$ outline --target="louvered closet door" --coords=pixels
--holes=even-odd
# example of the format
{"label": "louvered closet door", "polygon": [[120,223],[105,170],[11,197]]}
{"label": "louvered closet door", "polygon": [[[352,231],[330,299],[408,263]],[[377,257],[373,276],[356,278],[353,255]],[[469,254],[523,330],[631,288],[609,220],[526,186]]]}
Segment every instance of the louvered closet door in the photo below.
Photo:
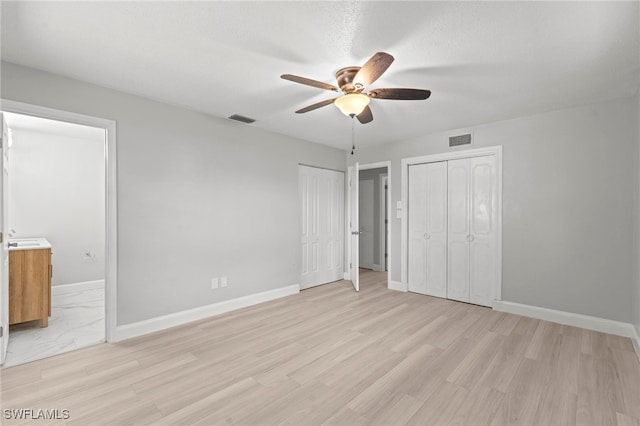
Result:
{"label": "louvered closet door", "polygon": [[338,280],[343,278],[344,234],[344,173],[304,166],[299,166],[300,229],[301,237],[301,267],[300,288],[306,288]]}
{"label": "louvered closet door", "polygon": [[440,297],[446,297],[447,275],[446,267],[447,261],[447,162],[442,162],[409,166],[409,203],[408,208],[409,230],[409,291]]}

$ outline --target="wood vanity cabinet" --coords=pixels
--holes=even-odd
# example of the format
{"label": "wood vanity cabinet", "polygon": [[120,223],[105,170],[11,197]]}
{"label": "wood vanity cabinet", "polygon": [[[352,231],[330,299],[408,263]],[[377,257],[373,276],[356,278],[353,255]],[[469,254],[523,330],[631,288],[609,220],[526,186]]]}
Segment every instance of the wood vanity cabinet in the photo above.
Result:
{"label": "wood vanity cabinet", "polygon": [[14,250],[9,252],[9,324],[15,324],[30,321],[39,320],[41,327],[47,327],[50,314],[51,298],[51,249]]}

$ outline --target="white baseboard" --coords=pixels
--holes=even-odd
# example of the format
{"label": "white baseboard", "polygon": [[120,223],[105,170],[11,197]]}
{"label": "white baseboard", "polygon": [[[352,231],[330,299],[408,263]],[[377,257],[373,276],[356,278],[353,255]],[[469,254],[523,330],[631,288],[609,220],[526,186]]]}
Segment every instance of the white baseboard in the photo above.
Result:
{"label": "white baseboard", "polygon": [[83,291],[97,289],[104,289],[105,284],[105,280],[96,280],[92,281],[76,283],[60,285],[56,285],[51,287],[51,291],[52,295],[58,295],[67,294],[73,292]]}
{"label": "white baseboard", "polygon": [[380,272],[384,272],[384,271],[381,265],[375,264],[373,264],[372,269],[373,271]]}
{"label": "white baseboard", "polygon": [[557,323],[617,335],[634,339],[636,332],[633,324],[590,316],[545,308],[505,301],[493,301],[493,309],[498,311],[516,314]]}
{"label": "white baseboard", "polygon": [[261,303],[299,293],[300,289],[298,284],[291,285],[229,300],[174,313],[167,315],[117,327],[113,341],[116,342],[124,340],[192,322]]}
{"label": "white baseboard", "polygon": [[407,286],[403,283],[399,281],[396,281],[388,280],[388,288],[392,290],[404,292],[407,292]]}

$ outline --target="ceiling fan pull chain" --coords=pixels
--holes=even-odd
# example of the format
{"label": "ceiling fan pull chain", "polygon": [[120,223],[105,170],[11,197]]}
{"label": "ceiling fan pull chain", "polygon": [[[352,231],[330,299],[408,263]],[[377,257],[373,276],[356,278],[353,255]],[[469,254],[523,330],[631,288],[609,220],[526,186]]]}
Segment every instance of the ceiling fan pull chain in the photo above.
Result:
{"label": "ceiling fan pull chain", "polygon": [[350,114],[352,121],[352,148],[351,155],[354,155],[355,145],[355,114]]}

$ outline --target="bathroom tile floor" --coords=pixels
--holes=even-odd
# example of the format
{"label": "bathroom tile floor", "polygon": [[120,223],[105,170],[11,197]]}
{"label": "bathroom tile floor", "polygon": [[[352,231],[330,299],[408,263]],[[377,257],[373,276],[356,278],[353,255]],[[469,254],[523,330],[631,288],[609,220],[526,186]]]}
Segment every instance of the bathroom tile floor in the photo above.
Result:
{"label": "bathroom tile floor", "polygon": [[80,289],[76,285],[55,287],[52,290],[52,308],[48,327],[42,328],[33,323],[28,323],[11,326],[10,331],[7,357],[3,367],[10,367],[100,343],[105,341],[105,312],[104,285],[99,286],[93,285],[89,287]]}

